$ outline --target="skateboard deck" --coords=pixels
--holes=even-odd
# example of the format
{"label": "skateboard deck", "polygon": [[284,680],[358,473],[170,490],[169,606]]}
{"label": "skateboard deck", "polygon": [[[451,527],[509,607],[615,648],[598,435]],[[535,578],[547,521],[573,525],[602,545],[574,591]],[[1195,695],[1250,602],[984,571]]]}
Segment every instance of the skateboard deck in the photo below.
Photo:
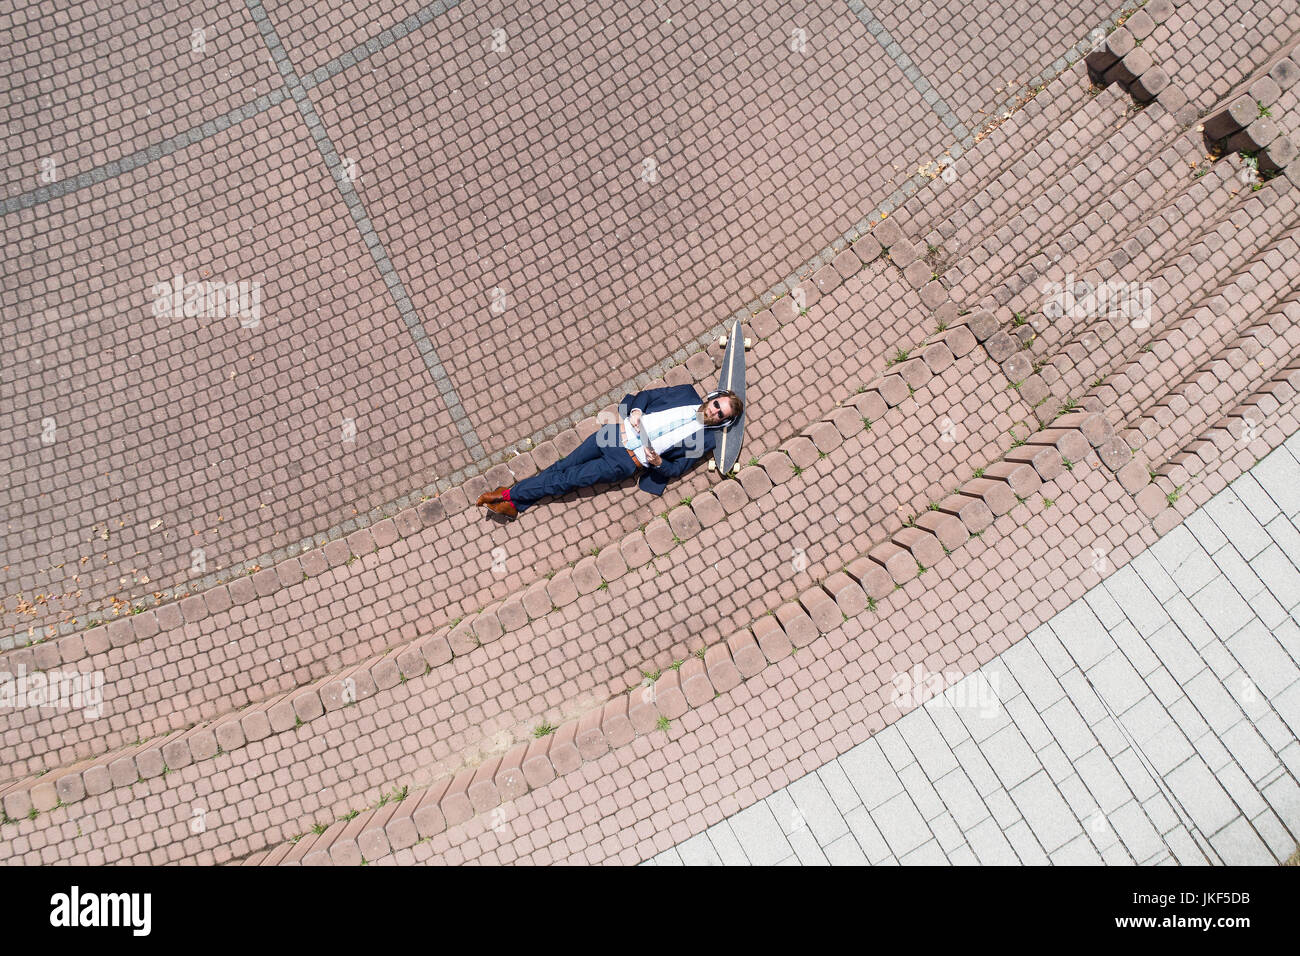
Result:
{"label": "skateboard deck", "polygon": [[[732,390],[743,402],[745,398],[745,351],[744,332],[741,321],[737,320],[732,324],[723,358],[718,390]],[[738,459],[742,442],[745,413],[743,410],[737,420],[723,429],[715,447],[715,462],[721,476],[728,474]]]}

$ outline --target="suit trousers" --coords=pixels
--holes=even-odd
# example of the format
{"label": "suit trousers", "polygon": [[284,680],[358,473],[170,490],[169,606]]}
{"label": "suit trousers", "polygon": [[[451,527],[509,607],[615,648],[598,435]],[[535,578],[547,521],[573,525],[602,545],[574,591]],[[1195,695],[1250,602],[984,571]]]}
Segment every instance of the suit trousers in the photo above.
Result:
{"label": "suit trousers", "polygon": [[560,496],[573,490],[601,483],[613,483],[634,476],[639,469],[621,442],[619,423],[611,423],[600,427],[571,453],[535,475],[518,482],[510,488],[510,499],[520,513],[546,496]]}

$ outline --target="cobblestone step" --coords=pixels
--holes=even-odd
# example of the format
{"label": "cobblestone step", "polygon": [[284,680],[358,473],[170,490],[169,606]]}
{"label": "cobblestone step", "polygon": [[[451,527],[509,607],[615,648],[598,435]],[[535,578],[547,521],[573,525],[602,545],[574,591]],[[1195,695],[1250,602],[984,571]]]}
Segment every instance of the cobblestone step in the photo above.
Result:
{"label": "cobblestone step", "polygon": [[1300,250],[1293,221],[1292,227],[1256,252],[1208,296],[1203,296],[1195,306],[1152,327],[1143,347],[1107,376],[1107,382],[1115,399],[1111,407],[1117,417],[1129,422],[1155,404],[1163,386],[1175,376],[1199,367],[1218,349],[1258,323],[1268,324],[1279,304],[1292,298],[1300,286],[1300,265],[1293,258]]}
{"label": "cobblestone step", "polygon": [[[264,768],[268,766],[266,755],[270,753],[287,753],[291,747],[294,760],[310,761],[318,749],[300,736],[308,732],[296,723],[301,719],[312,735],[324,734],[327,741],[339,732],[339,727],[347,723],[347,708],[336,679],[332,685],[324,683],[310,690],[320,695],[319,703],[311,701],[308,693],[289,695],[271,704],[264,714],[252,708],[238,716],[237,726],[227,726],[224,733],[230,735],[229,740],[239,742],[221,754],[214,754],[209,758],[216,761],[215,766],[202,768],[200,772],[190,769],[189,761],[180,760],[182,780],[209,780],[215,772],[221,781],[227,773],[232,780],[240,766],[247,766],[251,774],[253,767]],[[357,706],[368,706],[371,701],[383,701],[392,719],[381,726],[393,727],[397,732],[388,731],[381,740],[368,740],[352,755],[351,747],[346,750],[349,761],[378,760],[378,764],[370,768],[358,785],[358,792],[377,785],[382,773],[381,767],[395,767],[402,747],[406,742],[401,726],[406,726],[405,734],[419,735],[419,742],[411,738],[412,747],[429,746],[432,742],[428,733],[420,730],[424,723],[412,725],[410,719],[399,716],[408,713],[414,714],[447,715],[439,718],[455,720],[454,714],[462,711],[457,707],[449,711],[435,702],[444,689],[449,694],[463,695],[466,691],[462,682],[466,673],[462,668],[457,677],[439,679],[434,687],[426,687],[426,692],[417,709],[409,710],[410,704],[400,703],[388,704],[389,695],[418,689],[429,659],[421,655],[410,655],[415,667],[404,683],[400,679],[407,676],[408,663],[400,654],[394,662],[391,657],[382,663],[390,669],[388,677],[377,678],[372,668],[371,680],[389,684],[374,696],[361,697],[361,692],[368,686],[359,669],[354,672],[359,699]],[[892,511],[878,500],[869,510],[860,498],[855,503],[858,517],[850,518],[856,509],[852,506],[845,511],[844,534],[830,537],[841,550],[853,547],[855,542],[870,523],[869,514],[896,530],[887,533],[887,540],[881,540],[882,550],[878,556],[882,566],[906,580],[917,574],[916,554],[927,555],[934,550],[942,555],[942,546],[937,535],[922,529],[926,523],[935,522],[938,535],[951,533],[944,527],[952,521],[941,521],[941,514],[933,518],[923,515],[918,520],[919,528],[905,529]],[[140,751],[126,755],[127,761],[118,767],[118,779],[123,785],[95,796],[85,810],[105,801],[129,800],[136,788],[159,788],[157,792],[169,791],[174,778],[159,769],[164,766],[171,767],[165,755],[151,753],[147,758]],[[976,522],[981,511],[980,503],[986,500],[1002,503],[1006,493],[999,494],[993,489],[1013,481],[1027,481],[1026,468],[1019,466],[1009,470],[1007,475],[987,478],[972,487],[970,495],[962,494],[953,506],[956,513]],[[532,681],[543,671],[538,658],[530,663],[508,669],[506,673],[493,669],[498,675],[491,684],[468,688],[468,701],[498,700],[510,690],[500,683],[510,676],[526,684],[526,675],[533,674]],[[915,476],[910,480],[891,465],[884,469],[869,467],[868,474],[880,471],[873,487],[883,490],[889,487],[891,479],[898,484],[898,493],[885,494],[884,501],[897,500],[914,495],[926,487],[923,475]],[[57,808],[57,801],[52,805],[47,789],[43,783],[31,787],[28,797],[31,806],[37,808],[38,816],[31,834],[45,832],[45,826],[57,826],[62,815],[68,808]],[[703,567],[697,568],[691,554],[720,540],[720,531],[707,529],[687,539],[686,554],[673,554],[670,566],[691,568],[693,573],[703,572]],[[813,470],[821,475],[817,480],[828,487],[844,485],[844,477],[834,472],[852,459],[846,458],[844,463],[836,463],[837,457],[843,454],[843,448],[839,447],[831,453],[831,468]],[[274,780],[290,780],[295,776],[278,773],[271,779],[266,779],[258,789],[260,794],[274,793],[276,798],[272,805],[279,807],[289,805],[294,798],[292,794],[277,790]],[[885,399],[877,393],[865,392],[854,395],[853,417],[861,429],[860,411],[873,410]],[[734,529],[727,534],[728,539],[734,538],[738,530],[748,526],[759,513],[759,509],[747,507],[734,512],[726,520]],[[212,749],[211,737],[222,738],[223,732],[220,724],[216,727],[199,728],[194,734],[204,739],[200,746],[205,754]],[[868,487],[860,463],[855,463],[848,471],[860,477],[848,483],[850,490],[859,497]],[[779,520],[772,527],[798,525],[800,520],[795,512],[784,514],[787,509],[779,506],[770,513]],[[15,818],[24,815],[23,795],[16,793],[6,794],[7,810]],[[933,429],[932,416],[918,405],[908,416],[921,427]],[[950,390],[971,374],[970,370],[951,366],[947,369]],[[785,480],[778,488],[795,487],[802,481],[788,465],[784,473],[776,472]],[[769,546],[757,547],[757,542],[748,549],[754,551],[753,561],[768,561],[775,550]],[[785,588],[773,581],[754,592],[760,600],[768,594],[780,595]],[[810,548],[808,573],[822,571],[817,553]],[[579,597],[576,608],[569,608],[585,615],[592,612],[592,602]],[[641,581],[641,587],[654,587],[653,576],[646,577],[646,566],[635,573]],[[64,775],[50,774],[47,781],[57,795]],[[741,481],[734,483],[742,494],[745,487],[752,485],[752,477],[743,471]],[[558,632],[549,624],[537,639],[549,645],[549,635]],[[819,441],[836,441],[822,429],[814,431],[813,436]],[[989,395],[982,401],[981,406],[999,404],[999,395]],[[127,781],[128,770],[137,770],[136,778],[143,778],[144,782]],[[1006,429],[992,426],[990,433],[995,440]],[[572,613],[565,613],[566,628],[577,622]],[[638,609],[644,606],[644,599],[630,600],[630,607]],[[792,458],[806,453],[797,444],[793,449]],[[717,624],[719,635],[726,629],[727,623],[726,618]],[[811,466],[817,461],[818,452],[815,447],[811,449],[814,458],[806,463]],[[593,661],[586,661],[586,673],[594,672]],[[904,568],[903,555],[911,556],[910,567]],[[651,634],[652,643],[658,642],[659,628]],[[786,587],[794,587],[792,581],[781,575]],[[365,728],[371,728],[372,720],[362,717]],[[967,454],[951,456],[955,460],[966,460]],[[323,779],[318,769],[312,776],[313,780]],[[75,784],[63,784],[64,790],[75,789]],[[989,437],[979,436],[977,440],[985,445]],[[232,842],[233,836],[228,834],[222,845]],[[617,579],[611,590],[621,586],[621,579]],[[598,635],[606,631],[606,626],[598,626]],[[175,744],[175,740],[165,740],[163,746]],[[856,454],[861,455],[870,448],[869,444]],[[251,805],[240,818],[253,812]],[[100,784],[95,781],[90,789],[98,789]],[[900,396],[896,400],[902,402],[911,400]],[[322,722],[322,730],[316,731],[317,723]],[[597,646],[605,646],[605,641],[596,641]],[[771,478],[767,480],[767,488],[772,488]],[[914,489],[908,493],[901,489],[909,487]],[[715,590],[720,586],[716,583],[709,586]],[[764,520],[761,527],[766,528],[769,523]],[[1005,399],[1001,399],[1002,406],[1007,408]],[[758,534],[762,528],[755,528],[753,533]],[[926,539],[935,543],[926,545]],[[226,725],[236,722],[228,719]],[[459,658],[450,663],[455,666]],[[769,462],[767,467],[777,467]]]}
{"label": "cobblestone step", "polygon": [[1130,104],[1122,93],[1110,89],[1089,97],[1061,126],[1046,132],[1020,159],[1010,163],[950,217],[955,227],[943,244],[951,269],[954,288],[964,296],[973,288],[988,288],[998,265],[984,266],[988,259],[1022,255],[1027,247],[1023,234],[1026,220],[1038,215],[1031,209],[1034,199],[1045,193],[1079,164],[1086,162],[1102,144],[1133,118]]}
{"label": "cobblestone step", "polygon": [[1192,117],[1209,116],[1219,103],[1280,51],[1300,28],[1300,12],[1289,5],[1260,0],[1178,0],[1172,14],[1154,28],[1143,44],[1187,95]]}
{"label": "cobblestone step", "polygon": [[1257,381],[1246,393],[1237,395],[1235,403],[1219,409],[1218,416],[1188,440],[1186,428],[1181,438],[1171,431],[1159,436],[1171,446],[1181,440],[1182,444],[1151,466],[1152,480],[1137,490],[1135,496],[1142,512],[1150,518],[1157,533],[1163,534],[1224,487],[1220,474],[1225,462],[1231,462],[1233,471],[1244,471],[1288,437],[1285,433],[1300,404],[1300,349],[1293,347],[1290,356],[1275,362],[1276,349],[1264,359],[1275,367],[1263,381]]}
{"label": "cobblestone step", "polygon": [[[680,508],[620,544],[618,567],[599,558],[586,560],[541,590],[546,599],[533,611],[532,591],[493,605],[482,614],[453,628],[442,627],[429,638],[390,649],[378,660],[318,679],[313,686],[283,689],[279,694],[253,701],[253,706],[235,716],[205,716],[205,739],[217,738],[227,750],[273,732],[283,732],[348,700],[341,682],[354,673],[353,698],[364,689],[423,674],[425,669],[471,651],[479,642],[497,639],[506,628],[519,627],[531,617],[549,612],[552,604],[593,592],[603,577],[615,576],[630,563],[630,555],[662,554],[676,534],[688,535],[717,520],[724,508],[735,511],[745,499],[743,488],[758,489],[758,475],[778,466],[767,455],[758,466],[743,470],[739,482],[724,483],[742,496],[734,501],[707,494],[700,502]],[[906,399],[910,392],[924,388],[937,369],[950,371],[956,355],[972,350],[974,339],[955,328],[924,349],[923,358],[908,363],[908,367],[879,379],[879,387],[852,395],[853,413],[842,407],[828,419],[787,443],[790,470],[808,466],[843,437],[843,429],[862,428],[863,411],[876,415]],[[142,768],[138,776],[147,778],[178,761],[161,756],[165,741],[156,741],[143,761],[133,752],[111,754],[100,762],[109,765],[120,761],[116,779],[125,786],[137,779],[128,772],[133,759]],[[181,695],[170,701],[155,702],[155,706],[174,720],[193,713],[193,699]],[[36,727],[46,736],[70,718],[60,713],[48,719],[49,727]],[[922,473],[907,498],[911,501],[930,490]],[[934,415],[921,415],[913,428],[937,429]],[[971,415],[957,415],[963,429],[971,428]],[[181,660],[203,654],[196,644]],[[996,439],[1002,430],[995,428],[980,440]],[[100,728],[103,719],[82,725]],[[909,454],[920,450],[907,440]],[[45,810],[52,802],[44,799],[38,809]],[[21,812],[14,796],[14,814]],[[662,542],[656,536],[662,530],[666,536]],[[891,438],[904,441],[896,432]]]}
{"label": "cobblestone step", "polygon": [[961,212],[990,180],[1004,172],[1007,163],[1023,156],[1035,147],[1047,133],[1058,128],[1071,114],[1089,101],[1086,73],[1077,63],[1004,118],[1000,116],[990,117],[978,138],[961,156],[946,163],[947,177],[937,171],[934,179],[920,189],[899,208],[898,213],[913,225],[913,234],[919,238],[937,237],[939,241],[949,239],[967,217]]}
{"label": "cobblestone step", "polygon": [[[485,535],[470,503],[488,484],[480,480],[349,539],[209,593],[79,634],[0,655],[6,667],[47,670],[64,665],[102,670],[110,707],[94,730],[57,716],[35,728],[18,721],[5,734],[10,766],[19,774],[44,769],[38,746],[43,743],[63,762],[85,756],[93,743],[108,750],[308,683],[337,668],[406,640],[504,599],[503,583],[525,574],[535,580],[591,561],[591,551],[615,546],[645,523],[647,497],[633,487],[537,510],[530,523],[546,520],[532,547],[522,548],[500,527]],[[825,275],[800,287],[808,313],[803,315],[786,299],[754,317],[753,399],[766,406],[747,436],[755,458],[795,435],[834,407],[831,386],[842,375],[864,380],[884,364],[883,355],[852,345],[929,320],[917,295],[853,253],[853,287],[840,289]],[[535,450],[537,464],[566,453],[597,426],[594,418]],[[718,479],[701,467],[673,487],[673,494],[687,498],[707,492]],[[363,623],[358,603],[383,602],[382,627]],[[713,359],[696,367],[705,388],[713,386]],[[690,368],[676,367],[665,377],[671,384],[690,380]],[[166,679],[138,688],[139,674],[162,672]],[[835,316],[827,319],[821,304],[822,287],[837,294],[825,300]],[[179,713],[161,703],[175,695],[185,698]],[[232,669],[225,661],[241,656],[255,666]],[[824,322],[828,327],[808,344],[813,325]],[[868,301],[889,301],[886,309],[866,308]],[[867,240],[857,247],[864,258],[871,254]],[[238,633],[229,650],[229,630]]]}
{"label": "cobblestone step", "polygon": [[[356,865],[433,838],[481,813],[496,827],[504,820],[502,808],[531,790],[601,759],[612,749],[629,745],[758,675],[851,618],[877,610],[877,604],[919,575],[915,565],[929,552],[931,569],[972,538],[988,528],[995,516],[954,501],[928,512],[911,525],[872,547],[839,571],[734,636],[707,647],[676,669],[666,670],[647,686],[637,688],[531,742],[521,742],[498,759],[444,778],[393,806],[370,810],[353,819],[336,821],[301,849],[305,836],[290,850],[274,849],[275,863],[315,865]],[[986,470],[1009,477],[973,480],[962,487],[976,489],[980,482],[1008,481],[1018,489],[1011,497],[1035,492],[1064,473],[1054,443],[1085,441],[1077,427],[1085,416],[1077,416],[1030,451],[1014,453]],[[270,858],[253,853],[244,863],[263,864]]]}
{"label": "cobblestone step", "polygon": [[1147,458],[1159,468],[1198,433],[1242,404],[1255,391],[1289,367],[1300,352],[1300,281],[1290,277],[1281,295],[1287,299],[1265,314],[1250,319],[1242,326],[1228,321],[1212,327],[1221,337],[1209,333],[1203,338],[1212,340],[1208,347],[1197,350],[1200,357],[1190,356],[1181,368],[1190,368],[1163,395],[1126,419],[1126,440],[1139,446]]}
{"label": "cobblestone step", "polygon": [[[1108,282],[1150,291],[1151,313],[1138,322],[1126,316],[1095,316],[1049,358],[1039,358],[1041,379],[1049,394],[1058,401],[1080,396],[1080,390],[1098,396],[1104,406],[1117,400],[1114,390],[1096,389],[1125,354],[1130,354],[1142,340],[1157,338],[1160,329],[1183,313],[1183,304],[1209,298],[1243,256],[1249,259],[1260,242],[1268,243],[1294,208],[1295,198],[1277,186],[1254,194],[1226,171],[1219,172],[1198,203],[1185,210],[1184,225],[1171,225],[1169,232],[1188,236],[1188,242],[1147,246],[1145,240],[1159,232],[1142,233],[1124,250],[1118,268],[1081,274],[1095,289]],[[1052,414],[1053,402],[1041,406],[1044,413]],[[1226,210],[1227,219],[1218,219]]]}

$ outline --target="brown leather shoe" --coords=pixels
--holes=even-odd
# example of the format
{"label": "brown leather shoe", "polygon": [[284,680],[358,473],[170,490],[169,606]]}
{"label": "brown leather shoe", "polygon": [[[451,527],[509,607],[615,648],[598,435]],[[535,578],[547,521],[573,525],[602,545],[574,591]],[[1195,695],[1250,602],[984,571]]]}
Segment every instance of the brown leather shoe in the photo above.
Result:
{"label": "brown leather shoe", "polygon": [[476,504],[482,506],[495,502],[499,502],[503,500],[506,489],[504,485],[492,491],[484,492],[477,500]]}
{"label": "brown leather shoe", "polygon": [[512,518],[517,518],[518,511],[514,503],[508,500],[500,500],[502,501],[486,502],[485,506],[492,511],[498,514]]}

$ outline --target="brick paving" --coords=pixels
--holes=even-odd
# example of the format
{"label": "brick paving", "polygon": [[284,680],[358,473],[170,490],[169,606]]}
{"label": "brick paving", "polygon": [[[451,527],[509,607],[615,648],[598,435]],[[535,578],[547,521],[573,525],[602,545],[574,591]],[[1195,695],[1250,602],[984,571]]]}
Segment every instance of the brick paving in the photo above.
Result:
{"label": "brick paving", "polygon": [[[260,162],[257,195],[189,193],[209,219],[217,201],[240,201],[267,263],[289,252],[308,274],[343,273],[347,299],[312,293],[331,320],[297,312],[293,328],[243,328],[280,346],[223,366],[230,331],[180,315],[163,377],[115,342],[132,388],[158,422],[178,406],[187,442],[159,425],[168,466],[141,465],[126,486],[146,501],[158,476],[185,482],[184,454],[222,449],[221,429],[244,427],[235,457],[215,461],[232,524],[214,532],[220,554],[234,541],[248,575],[190,574],[194,596],[137,608],[102,627],[0,652],[5,667],[70,667],[106,678],[103,712],[29,707],[6,716],[3,859],[55,861],[335,862],[645,860],[872,738],[881,747],[912,727],[889,687],[914,667],[967,674],[1022,645],[1049,656],[1041,628],[1099,577],[1090,554],[1123,566],[1293,432],[1300,371],[1291,171],[1248,189],[1243,156],[1203,157],[1183,84],[1161,85],[1139,56],[1125,54],[1107,74],[1144,74],[1090,89],[1072,13],[1044,16],[1042,46],[959,17],[933,29],[981,36],[979,49],[940,60],[924,26],[852,2],[792,30],[790,54],[827,56],[822,72],[758,71],[729,121],[682,113],[667,142],[701,144],[630,184],[603,174],[649,99],[590,59],[597,34],[580,15],[531,9],[516,18],[570,56],[562,73],[487,27],[493,15],[454,4],[365,14],[378,39],[360,48],[334,15],[309,20],[254,2],[246,10],[281,83],[230,122],[167,127],[165,140],[5,201],[25,228],[38,213],[72,230],[101,182],[134,183],[133,225],[96,220],[88,243],[145,232],[159,175],[175,178],[186,150],[226,172],[212,141],[291,144],[296,179]],[[481,489],[530,473],[576,445],[627,387],[714,380],[718,319],[737,308],[753,338],[755,416],[737,481],[697,470],[657,504],[624,487],[540,506],[524,528],[485,521],[468,505]],[[342,444],[411,461],[399,442],[371,439],[336,396],[365,403],[421,451],[440,476],[424,502],[317,441],[315,460],[294,458],[321,410],[297,398],[304,384],[329,392]],[[598,36],[615,61],[668,72],[679,105],[693,92],[728,90],[740,67],[712,54],[740,28],[719,16],[690,56],[653,47],[657,35]],[[627,368],[547,311],[546,288],[574,271],[599,303],[634,302],[624,321],[665,332]],[[1042,312],[1041,282],[1071,275],[1153,282],[1159,304],[1147,326]],[[848,74],[867,45],[879,89],[870,111],[842,97],[814,107],[805,128],[750,143],[763,166],[728,162],[727,133]],[[712,252],[693,277],[642,244],[588,268],[569,248],[580,233],[664,220],[685,227],[659,236]],[[1017,777],[992,804],[1025,808],[1016,847],[1034,826],[1066,827],[1053,795],[1062,761],[1025,730],[1051,781]],[[536,193],[529,108],[547,94],[568,125],[568,180]],[[833,143],[879,120],[926,164],[877,154],[832,175]],[[246,480],[286,460],[296,469],[294,521],[249,513]],[[289,227],[283,235],[255,224],[308,194],[336,239],[331,260]],[[642,186],[698,186],[695,169],[716,170],[722,198],[682,224]],[[479,320],[467,305],[494,268],[519,276],[535,298]],[[1293,91],[1278,43],[1236,53],[1239,76],[1277,75],[1279,110]],[[527,312],[541,329],[537,358],[490,349],[492,328]],[[936,819],[933,802],[887,796],[888,829],[906,843]],[[476,382],[505,380],[542,417],[510,432],[505,405]],[[106,380],[88,385],[119,432],[139,409]],[[1146,36],[1190,11],[1156,0],[1122,29]],[[68,474],[57,420],[39,436],[48,476]],[[954,74],[1000,48],[1011,62],[975,85]],[[527,234],[503,260],[490,249],[514,226],[521,178]],[[1226,860],[1245,839],[1236,821],[1203,841]],[[915,788],[946,759],[928,751],[898,777]],[[195,366],[213,389],[199,403],[173,394]],[[278,392],[238,417],[273,358]],[[952,829],[935,822],[935,841],[908,847],[927,859],[955,845]],[[754,213],[753,173],[777,189],[773,215]],[[91,528],[109,557],[132,534],[103,521]],[[436,63],[454,89],[397,82]],[[1246,31],[1275,29],[1262,5],[1242,4]],[[1007,732],[988,763],[1023,760],[1025,751]],[[344,523],[310,480],[355,502]],[[357,156],[378,156],[382,178],[354,177]],[[364,300],[379,304],[374,323],[341,320]],[[687,297],[711,318],[654,308]],[[187,243],[184,217],[167,221],[172,249]],[[191,481],[183,498],[192,518],[207,505]],[[501,184],[482,149],[518,171]],[[1248,812],[1247,823],[1276,843],[1276,827]],[[121,243],[120,283],[140,247]],[[452,446],[466,450],[454,469],[434,463]],[[620,206],[633,191],[644,200],[626,224]],[[392,404],[393,388],[417,387],[418,401]],[[277,291],[300,302],[301,270]],[[430,154],[416,132],[444,129]],[[207,333],[197,366],[183,349]],[[1031,723],[1018,697],[1005,710]]]}
{"label": "brick paving", "polygon": [[[787,864],[1196,864],[1267,865],[1287,860],[1300,840],[1300,460],[1299,432],[1189,516],[1185,522],[1006,651],[860,745],[721,822],[649,859],[656,865]],[[934,685],[943,675],[918,674],[894,681],[899,697]]]}
{"label": "brick paving", "polygon": [[[12,83],[27,99],[6,118],[6,296],[15,352],[0,424],[15,436],[6,513],[3,629],[42,637],[51,625],[120,614],[275,561],[372,523],[560,431],[621,396],[644,362],[698,349],[713,328],[790,276],[954,141],[942,114],[970,127],[1105,16],[1086,4],[1044,4],[1014,41],[990,25],[1013,4],[946,24],[886,15],[888,50],[847,4],[827,0],[793,21],[773,4],[748,16],[711,4],[620,13],[628,29],[605,28],[614,12],[555,4],[487,8],[439,2],[322,11],[301,3],[189,5],[168,20],[122,21],[125,50],[97,41],[90,10],[43,16],[28,8],[1,11],[14,49]],[[258,283],[261,314],[255,326],[233,316],[153,316],[154,283]],[[527,349],[501,342],[503,322],[537,330]],[[119,103],[111,121],[97,120],[97,97]]]}

